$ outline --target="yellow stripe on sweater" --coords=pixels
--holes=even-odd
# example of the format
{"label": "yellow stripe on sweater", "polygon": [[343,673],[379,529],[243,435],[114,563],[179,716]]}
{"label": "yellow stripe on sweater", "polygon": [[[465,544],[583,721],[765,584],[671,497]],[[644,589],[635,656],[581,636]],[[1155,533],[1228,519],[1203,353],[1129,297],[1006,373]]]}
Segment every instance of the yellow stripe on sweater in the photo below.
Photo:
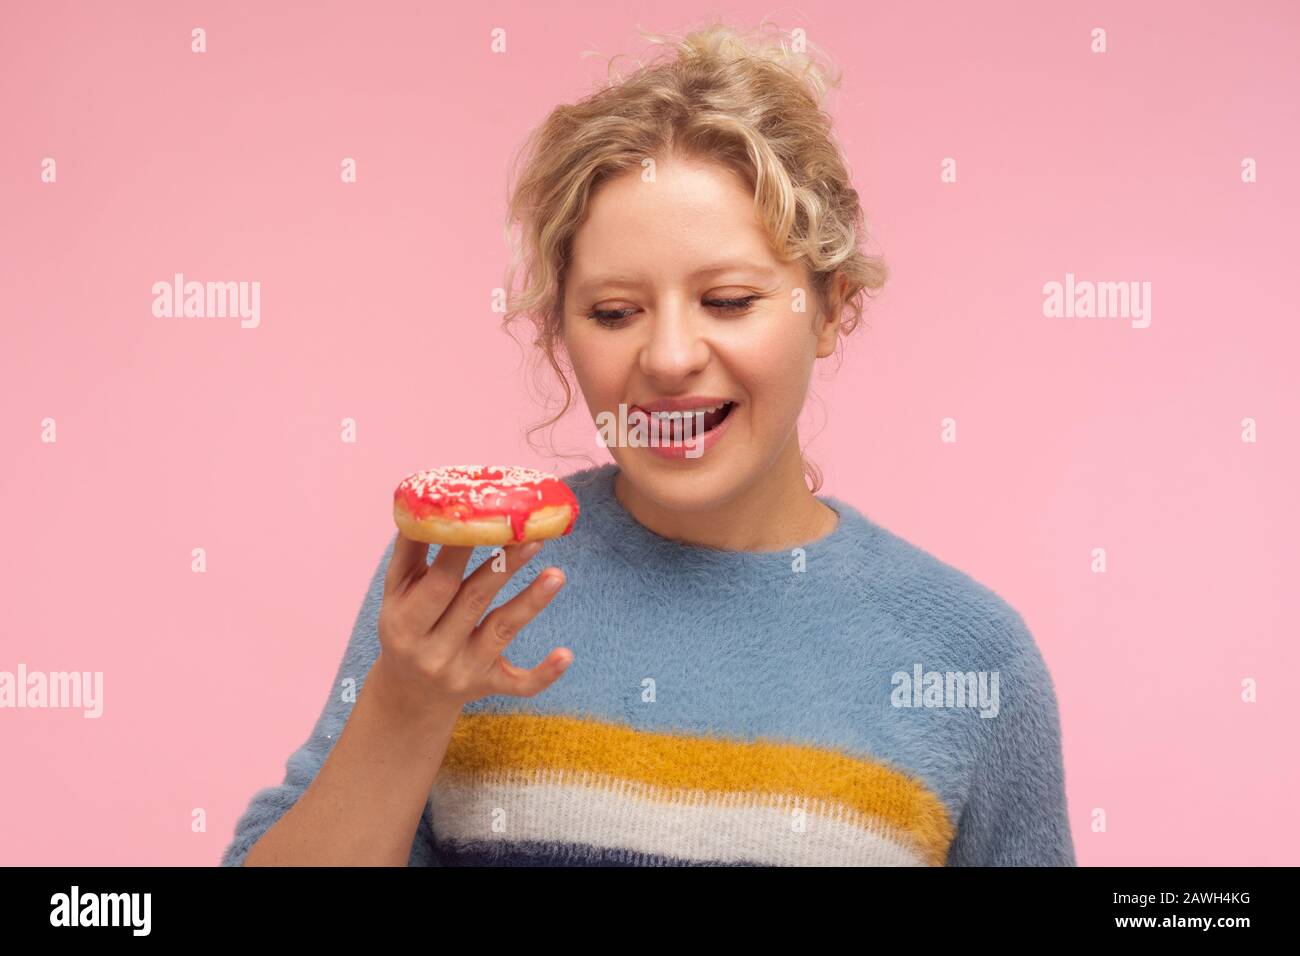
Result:
{"label": "yellow stripe on sweater", "polygon": [[906,838],[931,865],[942,865],[955,831],[943,801],[919,780],[880,761],[816,746],[762,739],[750,741],[690,734],[644,731],[586,716],[483,712],[460,716],[439,774],[491,780],[559,771],[644,783],[648,795],[683,789],[723,795],[743,794],[756,805],[784,805],[789,795],[839,806],[862,816],[861,825],[870,829],[879,822]]}

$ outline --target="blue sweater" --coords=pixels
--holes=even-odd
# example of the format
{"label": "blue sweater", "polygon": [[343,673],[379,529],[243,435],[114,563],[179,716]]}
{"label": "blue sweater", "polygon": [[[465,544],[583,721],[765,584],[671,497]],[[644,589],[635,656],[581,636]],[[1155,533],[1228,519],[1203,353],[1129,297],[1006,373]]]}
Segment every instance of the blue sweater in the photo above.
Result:
{"label": "blue sweater", "polygon": [[[563,568],[568,583],[506,650],[513,663],[530,668],[562,644],[575,658],[557,682],[534,698],[488,697],[463,710],[416,832],[409,865],[1075,865],[1066,805],[1057,703],[1049,672],[1021,616],[993,592],[829,495],[818,497],[840,515],[832,534],[787,552],[736,552],[688,545],[656,535],[629,515],[613,493],[614,463],[564,476],[580,500],[581,514],[571,535],[547,542],[540,555],[508,580],[491,606],[508,601],[548,564]],[[221,865],[241,865],[251,846],[295,803],[319,771],[349,716],[342,681],[368,673],[379,652],[376,622],[394,536],[374,572],[333,685],[310,738],[288,758],[284,783],[257,792],[239,820]],[[466,570],[491,557],[491,548],[478,548]]]}

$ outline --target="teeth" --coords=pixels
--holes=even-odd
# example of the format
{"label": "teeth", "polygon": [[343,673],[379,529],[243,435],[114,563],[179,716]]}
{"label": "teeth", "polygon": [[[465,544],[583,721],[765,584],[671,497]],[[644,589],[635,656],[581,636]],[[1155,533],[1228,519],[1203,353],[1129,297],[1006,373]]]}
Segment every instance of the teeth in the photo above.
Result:
{"label": "teeth", "polygon": [[719,410],[729,403],[723,402],[713,406],[696,409],[671,412],[652,412],[648,414],[657,419],[673,421],[682,419],[684,417],[691,417],[698,413],[708,414]]}

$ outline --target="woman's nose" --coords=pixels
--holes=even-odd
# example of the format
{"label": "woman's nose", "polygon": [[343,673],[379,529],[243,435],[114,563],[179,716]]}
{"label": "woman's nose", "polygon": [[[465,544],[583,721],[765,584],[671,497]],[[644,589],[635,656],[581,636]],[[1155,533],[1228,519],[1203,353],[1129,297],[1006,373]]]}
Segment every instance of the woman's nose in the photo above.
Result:
{"label": "woman's nose", "polygon": [[709,347],[694,316],[685,308],[670,306],[653,314],[645,324],[648,329],[648,339],[643,345],[640,357],[641,370],[647,377],[668,382],[687,378],[705,367],[709,358]]}

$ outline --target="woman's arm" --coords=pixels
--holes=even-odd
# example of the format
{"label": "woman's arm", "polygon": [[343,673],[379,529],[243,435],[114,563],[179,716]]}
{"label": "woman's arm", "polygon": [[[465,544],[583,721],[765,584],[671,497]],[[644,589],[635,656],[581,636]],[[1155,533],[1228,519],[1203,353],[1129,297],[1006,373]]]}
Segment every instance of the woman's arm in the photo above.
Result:
{"label": "woman's arm", "polygon": [[[505,582],[541,550],[541,542],[505,548],[505,565],[489,558],[464,577],[472,547],[439,548],[431,565],[428,545],[397,535],[392,540],[372,579],[329,698],[310,738],[290,758],[282,785],[258,792],[236,826],[235,837],[223,856],[222,864],[389,864],[438,865],[424,808],[464,704],[494,694],[533,696],[550,686],[564,671],[573,654],[558,649],[529,671],[513,666],[501,653],[564,585],[563,572],[553,568],[485,616]],[[344,686],[361,686],[354,705]]]}
{"label": "woman's arm", "polygon": [[1004,643],[1007,660],[1000,673],[1001,701],[998,716],[986,720],[991,726],[979,756],[972,787],[947,859],[948,866],[1076,866],[1076,861],[1066,802],[1059,711],[1053,683],[1037,645],[1019,614],[1015,612],[1010,643]]}
{"label": "woman's arm", "polygon": [[382,654],[370,674],[336,745],[303,795],[249,850],[243,865],[406,866],[410,860],[421,817],[461,708],[455,705],[431,708],[427,702],[403,702],[399,687],[387,679]]}
{"label": "woman's arm", "polygon": [[[257,791],[236,824],[234,835],[221,860],[223,866],[243,866],[255,845],[291,811],[329,764],[331,777],[355,780],[362,765],[375,759],[348,760],[349,756],[361,752],[375,731],[393,723],[392,709],[378,704],[379,693],[369,694],[366,689],[379,672],[371,672],[381,653],[377,620],[383,600],[385,577],[397,538],[393,536],[381,557],[365,594],[327,700],[308,739],[288,758],[283,783]],[[418,826],[406,848],[411,865],[437,865],[427,824],[417,818]],[[393,741],[383,740],[377,754],[386,752],[395,760],[397,750],[411,748],[410,735],[399,732]],[[358,717],[357,732],[348,732],[349,744],[340,762],[342,773],[333,768],[333,754],[342,744],[344,732],[352,717]],[[365,827],[378,820],[383,827],[389,823],[366,810],[351,825]],[[422,752],[427,754],[446,746],[438,741],[435,727]],[[360,688],[354,699],[344,691],[349,686]],[[345,802],[336,797],[332,803],[340,812]],[[323,788],[317,788],[310,802],[314,804]],[[328,802],[331,788],[327,783],[323,790]],[[296,824],[290,821],[286,830],[292,834]],[[411,735],[421,732],[409,727]],[[278,834],[270,846],[280,841]]]}

